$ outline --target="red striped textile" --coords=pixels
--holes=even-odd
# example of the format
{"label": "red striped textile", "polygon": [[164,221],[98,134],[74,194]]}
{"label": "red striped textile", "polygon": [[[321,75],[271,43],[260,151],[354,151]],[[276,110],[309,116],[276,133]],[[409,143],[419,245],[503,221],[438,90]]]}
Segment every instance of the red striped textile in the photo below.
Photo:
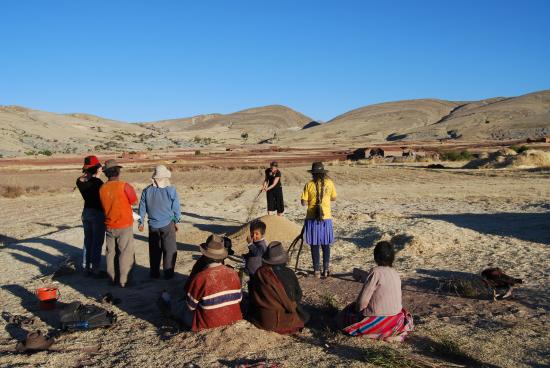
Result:
{"label": "red striped textile", "polygon": [[343,331],[347,334],[353,336],[365,336],[374,339],[397,341],[403,341],[407,334],[414,329],[413,319],[411,314],[404,309],[396,315],[392,316],[374,316],[364,317],[355,311],[355,306],[352,304],[346,307],[343,312],[343,324],[344,326]]}

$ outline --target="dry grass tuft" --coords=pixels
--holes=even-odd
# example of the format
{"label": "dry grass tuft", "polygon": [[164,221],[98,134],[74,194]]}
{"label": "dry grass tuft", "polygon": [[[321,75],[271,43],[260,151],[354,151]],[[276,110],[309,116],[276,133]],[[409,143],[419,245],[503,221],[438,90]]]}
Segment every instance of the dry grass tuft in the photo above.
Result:
{"label": "dry grass tuft", "polygon": [[325,293],[321,295],[321,296],[323,307],[335,314],[339,311],[341,307],[336,295],[331,293]]}
{"label": "dry grass tuft", "polygon": [[464,166],[464,168],[472,169],[483,168],[550,168],[550,153],[548,152],[537,150],[527,150],[517,154],[512,150],[501,150],[490,154],[489,154],[487,158],[482,158],[474,160]]}
{"label": "dry grass tuft", "polygon": [[364,357],[365,361],[375,366],[385,368],[422,368],[433,367],[433,365],[414,359],[407,357],[396,350],[387,346],[383,346],[379,347],[370,347],[366,349]]}
{"label": "dry grass tuft", "polygon": [[369,166],[375,164],[376,162],[377,164],[376,159],[361,159],[356,161],[355,164],[359,166]]}
{"label": "dry grass tuft", "polygon": [[513,157],[510,161],[510,166],[515,167],[525,167],[546,168],[550,168],[550,153],[538,150],[527,150]]}
{"label": "dry grass tuft", "polygon": [[415,159],[416,162],[425,163],[430,163],[440,161],[433,158],[435,157],[425,156],[416,156]]}
{"label": "dry grass tuft", "polygon": [[[4,185],[0,187],[0,196],[6,198],[14,199],[26,194],[30,194],[41,193],[42,189],[40,186],[36,185],[25,187],[18,185]],[[58,191],[56,190],[49,190],[50,193]]]}
{"label": "dry grass tuft", "polygon": [[462,279],[454,278],[450,279],[442,280],[438,286],[438,290],[445,292],[454,294],[460,297],[469,298],[486,298],[489,296],[487,288],[481,279]]}
{"label": "dry grass tuft", "polygon": [[17,198],[21,196],[25,193],[25,190],[20,186],[8,185],[2,187],[2,197],[7,198]]}

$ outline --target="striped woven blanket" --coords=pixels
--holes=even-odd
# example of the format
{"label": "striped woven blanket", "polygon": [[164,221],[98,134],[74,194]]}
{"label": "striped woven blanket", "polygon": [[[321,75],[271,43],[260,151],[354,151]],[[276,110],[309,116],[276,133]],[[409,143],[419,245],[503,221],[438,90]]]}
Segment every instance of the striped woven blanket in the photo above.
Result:
{"label": "striped woven blanket", "polygon": [[364,317],[355,311],[355,306],[352,304],[346,307],[342,312],[343,322],[344,327],[343,330],[346,334],[353,336],[363,336],[374,339],[379,339],[389,341],[403,341],[409,332],[414,329],[413,319],[411,314],[404,309],[396,315],[392,316],[374,316]]}

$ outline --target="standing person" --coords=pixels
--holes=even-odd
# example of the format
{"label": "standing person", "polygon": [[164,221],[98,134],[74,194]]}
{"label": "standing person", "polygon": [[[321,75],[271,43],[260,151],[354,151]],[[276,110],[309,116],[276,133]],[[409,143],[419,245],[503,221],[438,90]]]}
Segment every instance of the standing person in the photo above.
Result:
{"label": "standing person", "polygon": [[301,204],[308,207],[304,227],[305,241],[310,244],[315,278],[321,278],[320,265],[320,249],[322,249],[323,257],[323,277],[328,277],[330,273],[330,247],[334,240],[333,225],[331,213],[331,201],[335,201],[337,196],[336,190],[333,181],[329,178],[322,162],[313,162],[311,170],[307,170],[312,174],[312,179],[305,186],[301,198]]}
{"label": "standing person", "polygon": [[262,191],[266,193],[267,201],[267,205],[268,215],[272,212],[277,212],[277,215],[282,216],[284,212],[284,206],[283,193],[281,179],[281,173],[278,168],[278,164],[276,161],[272,161],[269,168],[265,170],[265,179],[262,187]]}
{"label": "standing person", "polygon": [[126,287],[130,271],[132,270],[135,259],[135,253],[133,241],[133,218],[132,205],[137,204],[137,197],[132,185],[120,180],[120,170],[122,167],[114,160],[106,160],[103,171],[108,180],[100,189],[100,198],[105,213],[106,237],[106,246],[107,272],[113,284],[119,283],[120,287]]}
{"label": "standing person", "polygon": [[99,192],[103,182],[99,177],[102,171],[101,164],[96,156],[87,156],[84,160],[84,164],[82,169],[83,175],[76,180],[76,184],[84,200],[84,206],[82,214],[82,220],[84,232],[84,246],[83,250],[84,265],[87,275],[91,275],[98,276],[100,271],[101,256],[105,235],[104,214],[100,199]]}
{"label": "standing person", "polygon": [[155,168],[152,178],[153,183],[144,189],[142,193],[139,205],[139,213],[140,217],[138,229],[141,233],[144,229],[143,220],[148,214],[149,238],[150,276],[154,278],[160,278],[160,263],[162,258],[163,268],[163,275],[165,279],[171,279],[174,275],[177,252],[176,232],[178,231],[178,224],[181,216],[180,203],[176,188],[170,184],[171,172],[163,165],[158,165]]}

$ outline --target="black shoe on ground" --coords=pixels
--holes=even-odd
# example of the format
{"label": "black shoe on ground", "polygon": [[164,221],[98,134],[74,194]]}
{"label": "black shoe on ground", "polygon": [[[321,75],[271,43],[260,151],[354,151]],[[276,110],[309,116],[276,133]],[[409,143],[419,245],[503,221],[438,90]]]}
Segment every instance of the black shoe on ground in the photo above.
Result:
{"label": "black shoe on ground", "polygon": [[163,272],[163,276],[165,280],[169,280],[173,278],[174,276],[174,270],[172,269],[168,270],[166,270]]}
{"label": "black shoe on ground", "polygon": [[109,276],[106,271],[100,271],[96,272],[91,276],[95,279],[104,279],[109,277]]}

